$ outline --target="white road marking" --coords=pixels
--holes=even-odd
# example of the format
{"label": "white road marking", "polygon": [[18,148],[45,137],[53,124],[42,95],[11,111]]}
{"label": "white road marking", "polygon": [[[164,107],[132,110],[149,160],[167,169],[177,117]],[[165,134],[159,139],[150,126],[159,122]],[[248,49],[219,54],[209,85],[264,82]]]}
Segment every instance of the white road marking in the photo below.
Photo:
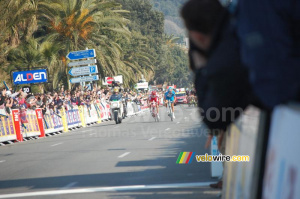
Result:
{"label": "white road marking", "polygon": [[0,160],[0,163],[6,162],[6,160]]}
{"label": "white road marking", "polygon": [[143,185],[120,186],[110,187],[96,187],[79,189],[57,190],[48,191],[28,192],[22,193],[6,194],[0,195],[0,199],[12,198],[21,197],[25,197],[44,196],[57,195],[72,194],[93,193],[100,192],[125,191],[140,190],[161,189],[173,189],[182,188],[197,187],[201,187],[210,186],[208,185],[216,182],[195,182],[193,183],[183,183],[165,184]]}
{"label": "white road marking", "polygon": [[81,131],[85,133],[88,132],[93,131],[93,129],[89,129],[90,130]]}
{"label": "white road marking", "polygon": [[177,122],[178,125],[180,122]]}
{"label": "white road marking", "polygon": [[185,120],[189,118],[185,117],[184,117]]}
{"label": "white road marking", "polygon": [[95,135],[97,133],[92,133],[89,135]]}
{"label": "white road marking", "polygon": [[151,141],[155,139],[157,137],[153,137],[148,140],[149,141]]}
{"label": "white road marking", "polygon": [[167,129],[164,130],[166,131],[171,130],[169,129],[171,128],[167,128]]}
{"label": "white road marking", "polygon": [[68,189],[76,185],[78,182],[73,182],[71,183],[70,183],[60,189]]}
{"label": "white road marking", "polygon": [[132,152],[127,152],[123,154],[119,156],[118,157],[118,158],[122,158],[130,154]]}
{"label": "white road marking", "polygon": [[52,147],[63,144],[64,143],[58,143],[50,146],[52,146]]}

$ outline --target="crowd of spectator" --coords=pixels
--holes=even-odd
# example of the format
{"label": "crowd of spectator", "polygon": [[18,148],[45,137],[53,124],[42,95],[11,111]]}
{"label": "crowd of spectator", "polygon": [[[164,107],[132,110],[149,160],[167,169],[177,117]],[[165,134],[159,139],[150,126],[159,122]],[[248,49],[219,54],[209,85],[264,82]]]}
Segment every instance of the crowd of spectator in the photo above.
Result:
{"label": "crowd of spectator", "polygon": [[[62,87],[57,91],[41,93],[27,93],[22,91],[22,89],[12,93],[12,89],[8,89],[5,87],[2,88],[0,92],[0,114],[3,116],[10,115],[12,109],[30,109],[34,110],[37,108],[41,108],[44,115],[45,114],[50,111],[55,113],[59,111],[64,106],[66,110],[69,107],[73,108],[74,105],[81,106],[85,105],[88,107],[94,103],[108,101],[114,90],[110,87],[100,87],[100,88],[96,86],[92,89],[88,89],[87,87],[81,88],[83,87],[79,86],[72,90],[66,90]],[[120,88],[120,92],[125,100],[135,102],[139,104],[141,100],[146,100],[148,96],[147,92],[136,92],[132,90]],[[160,96],[163,97],[163,93],[160,93]]]}

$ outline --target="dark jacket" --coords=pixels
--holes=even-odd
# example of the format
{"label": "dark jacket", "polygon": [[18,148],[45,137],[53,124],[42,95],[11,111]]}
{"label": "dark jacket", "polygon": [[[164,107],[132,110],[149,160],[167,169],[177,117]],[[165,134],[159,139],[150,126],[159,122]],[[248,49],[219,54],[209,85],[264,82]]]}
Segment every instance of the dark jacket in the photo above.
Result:
{"label": "dark jacket", "polygon": [[3,96],[1,90],[0,93],[0,106],[4,104],[5,102],[5,96]]}
{"label": "dark jacket", "polygon": [[201,114],[203,118],[203,122],[211,129],[220,129],[225,130],[227,126],[237,118],[250,102],[252,94],[248,80],[248,74],[246,69],[241,63],[237,40],[230,27],[229,22],[229,17],[226,13],[226,16],[220,24],[213,38],[211,47],[206,55],[208,61],[206,65],[196,72],[195,86],[197,93],[199,106],[202,110]]}
{"label": "dark jacket", "polygon": [[268,108],[272,108],[278,104],[287,102],[293,100],[299,100],[300,82],[300,0],[240,0],[237,12],[237,31],[240,43],[242,60],[243,64],[249,69],[250,81],[254,91],[259,98]]}

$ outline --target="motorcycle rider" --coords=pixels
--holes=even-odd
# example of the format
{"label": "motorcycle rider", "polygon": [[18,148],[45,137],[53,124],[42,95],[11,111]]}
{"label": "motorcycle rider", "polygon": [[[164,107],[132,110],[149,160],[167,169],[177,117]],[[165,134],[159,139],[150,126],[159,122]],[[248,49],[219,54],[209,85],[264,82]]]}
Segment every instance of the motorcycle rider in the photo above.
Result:
{"label": "motorcycle rider", "polygon": [[119,92],[119,88],[115,87],[113,90],[113,93],[110,98],[110,101],[116,100],[120,100],[122,97],[122,96]]}
{"label": "motorcycle rider", "polygon": [[149,96],[147,101],[149,109],[150,109],[150,113],[151,112],[151,108],[152,108],[151,102],[155,102],[156,107],[157,111],[157,116],[159,120],[159,98],[156,91],[152,91],[150,96]]}

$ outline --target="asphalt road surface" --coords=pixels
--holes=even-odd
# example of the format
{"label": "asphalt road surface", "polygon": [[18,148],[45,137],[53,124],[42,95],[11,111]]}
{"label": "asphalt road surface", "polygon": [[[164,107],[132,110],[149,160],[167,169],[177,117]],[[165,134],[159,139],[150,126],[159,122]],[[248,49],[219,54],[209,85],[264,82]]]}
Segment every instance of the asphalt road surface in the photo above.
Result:
{"label": "asphalt road surface", "polygon": [[0,147],[0,198],[28,198],[57,199],[70,198],[74,199],[107,198],[143,199],[147,198],[162,199],[170,198],[175,199],[196,198],[211,199],[218,198],[220,192],[209,188],[208,184],[218,181],[210,177],[210,163],[197,163],[195,159],[191,164],[176,164],[179,153],[185,151],[195,152],[199,156],[209,151],[204,148],[207,131],[201,125],[196,108],[181,105],[176,107],[175,120],[171,122],[164,107],[160,109],[161,122],[155,123],[148,110],[138,116],[126,118],[122,124],[117,125],[111,121],[50,137]]}

